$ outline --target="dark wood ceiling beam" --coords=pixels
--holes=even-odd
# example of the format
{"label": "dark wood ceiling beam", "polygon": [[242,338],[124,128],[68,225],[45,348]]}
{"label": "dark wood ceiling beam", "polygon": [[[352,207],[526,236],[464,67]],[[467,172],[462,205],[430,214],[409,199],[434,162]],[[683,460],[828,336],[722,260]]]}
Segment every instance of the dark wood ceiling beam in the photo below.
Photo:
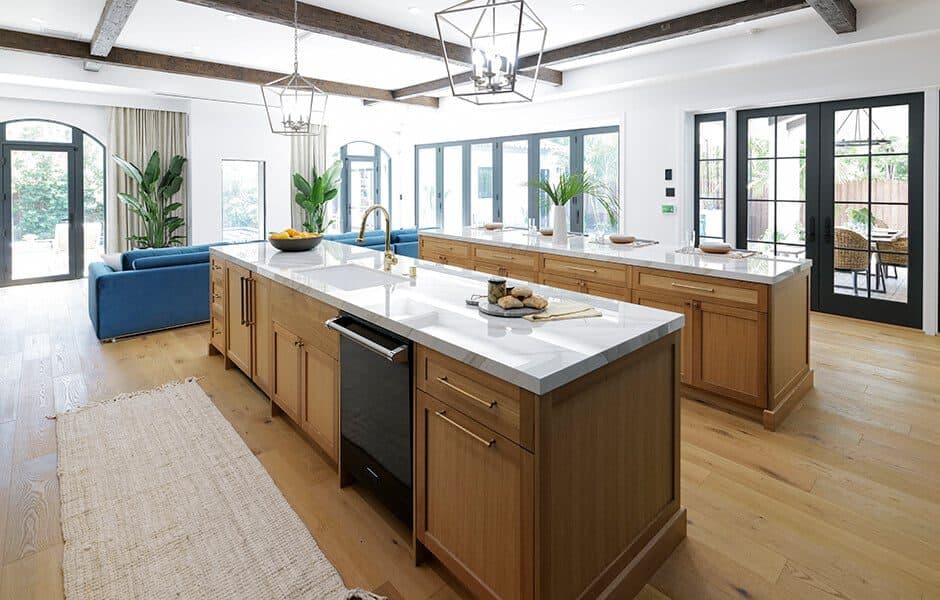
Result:
{"label": "dark wood ceiling beam", "polygon": [[807,0],[808,4],[815,9],[827,24],[838,34],[851,33],[857,31],[857,10],[851,0]]}
{"label": "dark wood ceiling beam", "polygon": [[117,40],[138,0],[107,0],[100,17],[90,43],[91,54],[97,57],[107,57]]}
{"label": "dark wood ceiling beam", "polygon": [[[746,0],[667,20],[599,38],[546,51],[541,59],[544,66],[572,60],[586,58],[700,33],[741,23],[803,9],[808,6],[804,0]],[[530,56],[520,59],[519,69],[535,66],[538,56]]]}
{"label": "dark wood ceiling beam", "polygon": [[[88,44],[84,42],[9,30],[0,29],[0,48],[86,60],[94,60],[103,63],[174,74],[248,83],[261,85],[285,76],[286,74],[187,58],[114,47],[107,57],[102,58],[92,55]],[[390,90],[317,79],[312,79],[326,94],[389,102],[398,101],[416,105],[438,108],[439,100],[433,97],[418,97],[400,100],[394,98]]]}
{"label": "dark wood ceiling beam", "polygon": [[[298,27],[303,30],[327,36],[334,37],[427,58],[443,59],[442,43],[439,39],[360,18],[301,2],[298,6]],[[178,0],[186,3],[214,9],[245,17],[293,27],[293,0]],[[446,43],[447,55],[451,61],[464,65],[471,65],[471,49],[455,43]],[[544,68],[539,70],[539,80],[554,85],[561,85],[563,81],[562,72]],[[531,73],[533,65],[526,69]]]}
{"label": "dark wood ceiling beam", "polygon": [[[542,57],[543,70],[545,65],[590,57],[703,32],[740,23],[807,8],[808,4],[803,0],[746,0],[687,15],[595,39],[545,51]],[[447,77],[402,88],[392,92],[396,98],[404,98],[448,88],[450,84]],[[538,62],[538,55],[520,58],[519,70],[534,68]],[[464,73],[462,81],[467,79]]]}

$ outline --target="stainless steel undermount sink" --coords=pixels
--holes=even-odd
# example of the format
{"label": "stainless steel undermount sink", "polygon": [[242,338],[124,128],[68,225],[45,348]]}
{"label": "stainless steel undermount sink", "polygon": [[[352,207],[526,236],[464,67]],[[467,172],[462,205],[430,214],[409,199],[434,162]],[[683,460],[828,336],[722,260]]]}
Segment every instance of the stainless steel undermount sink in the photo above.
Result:
{"label": "stainless steel undermount sink", "polygon": [[326,284],[332,287],[346,291],[350,291],[379,286],[407,282],[408,278],[403,276],[385,272],[367,267],[353,264],[354,265],[340,265],[309,270],[308,276],[312,279]]}

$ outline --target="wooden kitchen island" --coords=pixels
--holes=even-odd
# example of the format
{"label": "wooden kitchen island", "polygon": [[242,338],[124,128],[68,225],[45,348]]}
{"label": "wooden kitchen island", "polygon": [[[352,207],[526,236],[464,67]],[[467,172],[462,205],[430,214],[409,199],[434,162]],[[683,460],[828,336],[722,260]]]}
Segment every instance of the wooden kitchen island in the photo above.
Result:
{"label": "wooden kitchen island", "polygon": [[593,243],[582,237],[571,237],[565,245],[554,244],[550,238],[518,230],[488,231],[478,228],[420,231],[420,256],[424,259],[506,277],[672,311],[686,316],[681,345],[681,378],[683,395],[762,422],[766,429],[775,430],[813,386],[813,373],[809,366],[809,279],[811,262],[760,257],[738,258],[677,252],[675,248],[658,245],[635,247]]}
{"label": "wooden kitchen island", "polygon": [[[343,268],[381,271],[382,253],[324,241],[315,251],[285,255],[262,243],[219,247],[211,249],[212,315],[210,350],[246,373],[271,399],[274,412],[290,419],[310,440],[342,465],[339,449],[339,338],[323,324],[342,311],[413,341],[413,442],[414,552],[418,561],[430,552],[478,597],[517,599],[632,598],[685,536],[686,514],[680,502],[679,411],[680,314],[538,286],[535,291],[545,296],[592,302],[602,317],[546,323],[483,316],[463,301],[485,288],[486,275],[403,258],[396,272],[418,266],[415,280],[392,273],[382,285],[334,284]],[[334,279],[320,279],[328,270]]]}

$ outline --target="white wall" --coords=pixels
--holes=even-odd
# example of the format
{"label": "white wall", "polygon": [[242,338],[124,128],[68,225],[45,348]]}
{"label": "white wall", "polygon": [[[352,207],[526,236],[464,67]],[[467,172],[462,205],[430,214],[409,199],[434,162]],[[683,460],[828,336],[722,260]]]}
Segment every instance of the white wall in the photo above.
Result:
{"label": "white wall", "polygon": [[223,159],[264,161],[265,165],[266,230],[280,230],[290,226],[290,204],[292,196],[290,185],[290,145],[288,137],[272,135],[263,109],[257,106],[198,100],[192,100],[190,112],[190,160],[192,243],[199,244],[221,240],[221,163]]}

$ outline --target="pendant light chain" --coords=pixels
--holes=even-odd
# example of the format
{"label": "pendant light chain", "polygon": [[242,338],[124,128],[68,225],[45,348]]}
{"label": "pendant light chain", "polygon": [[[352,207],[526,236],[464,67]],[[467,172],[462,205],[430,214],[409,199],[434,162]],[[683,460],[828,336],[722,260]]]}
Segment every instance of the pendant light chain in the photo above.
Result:
{"label": "pendant light chain", "polygon": [[294,0],[294,13],[293,17],[294,25],[294,72],[299,74],[299,39],[298,16],[298,0]]}

